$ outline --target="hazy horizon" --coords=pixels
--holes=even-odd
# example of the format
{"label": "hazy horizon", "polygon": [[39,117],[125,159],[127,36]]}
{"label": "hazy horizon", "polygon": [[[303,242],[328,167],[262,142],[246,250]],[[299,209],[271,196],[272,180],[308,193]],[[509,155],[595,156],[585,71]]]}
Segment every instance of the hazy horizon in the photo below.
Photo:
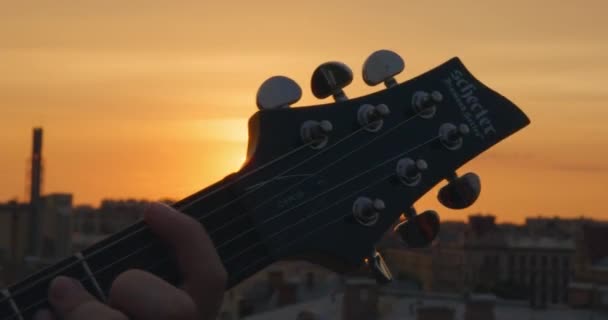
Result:
{"label": "hazy horizon", "polygon": [[4,4],[0,16],[0,107],[0,202],[16,197],[24,200],[32,126],[44,126],[44,192],[73,192],[76,203],[98,203],[101,198],[182,198],[237,170],[245,155],[248,117],[256,111],[255,94],[262,81],[276,73],[294,78],[303,88],[303,99],[296,106],[328,103],[314,99],[308,86],[310,74],[319,63],[335,59],[350,65],[356,75],[352,85],[344,89],[350,98],[381,90],[365,86],[361,78],[361,64],[371,52],[386,47],[404,56],[407,71],[396,78],[400,82],[418,75],[458,55],[475,76],[516,103],[531,118],[532,124],[472,161],[458,172],[475,171],[482,177],[482,195],[476,204],[463,212],[445,209],[435,200],[436,188],[417,203],[418,210],[433,208],[446,220],[462,219],[470,212],[494,213],[500,221],[522,222],[525,216],[606,217],[608,204],[604,199],[608,178],[608,167],[603,160],[608,148],[608,92],[603,81],[608,69],[608,43],[605,39],[608,22],[604,17],[608,4],[602,1],[470,1],[435,3],[387,1],[380,5],[370,1],[310,1],[303,3],[272,1],[219,3],[152,1],[71,2],[46,0],[33,4],[14,2]]}

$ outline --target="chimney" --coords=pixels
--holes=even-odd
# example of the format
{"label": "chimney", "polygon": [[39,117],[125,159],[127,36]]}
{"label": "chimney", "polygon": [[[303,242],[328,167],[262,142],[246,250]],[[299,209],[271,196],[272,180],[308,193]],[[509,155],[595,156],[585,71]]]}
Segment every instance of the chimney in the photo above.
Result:
{"label": "chimney", "polygon": [[28,243],[28,254],[32,256],[37,256],[39,252],[40,236],[40,218],[41,204],[40,197],[41,193],[42,171],[42,144],[43,132],[42,128],[33,128],[33,139],[30,178],[30,211]]}

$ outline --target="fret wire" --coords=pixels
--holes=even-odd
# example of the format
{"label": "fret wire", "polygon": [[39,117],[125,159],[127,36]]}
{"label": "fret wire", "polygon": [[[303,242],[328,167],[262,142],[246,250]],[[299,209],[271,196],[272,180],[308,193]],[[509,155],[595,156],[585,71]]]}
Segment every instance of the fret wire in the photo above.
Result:
{"label": "fret wire", "polygon": [[18,320],[24,320],[24,319],[21,312],[14,301],[10,292],[8,289],[6,289],[0,290],[5,298],[5,302],[7,299],[12,309],[15,314],[10,318],[14,318],[16,316]]}
{"label": "fret wire", "polygon": [[92,282],[93,285],[95,289],[101,298],[103,302],[107,302],[107,298],[105,294],[101,288],[94,274],[92,273],[88,263],[87,263],[86,259],[81,252],[77,252],[75,256],[81,264],[84,269],[87,276]]}
{"label": "fret wire", "polygon": [[[257,172],[275,162],[281,157],[285,157],[294,152],[293,150],[259,168],[250,172],[242,177],[240,177],[234,181],[231,181],[215,190],[211,191],[211,193],[195,199],[192,202],[184,204],[180,210],[183,210],[202,200],[211,194],[218,192],[227,188],[242,180],[246,176],[250,175]],[[311,159],[336,146],[346,139],[363,130],[366,127],[362,127],[325,149],[321,152],[317,153],[301,162],[297,165],[287,170],[286,173],[305,163]],[[105,246],[110,246],[122,240],[145,229],[145,226],[131,233]],[[205,215],[201,216],[198,220],[205,218],[210,216],[219,210],[215,209]],[[418,116],[419,112],[413,116],[396,125],[399,126]],[[73,263],[56,272],[55,275],[75,264]],[[238,198],[223,206],[225,207],[236,202],[240,198]],[[92,254],[96,254],[104,248],[102,247],[93,252]],[[246,192],[243,196],[257,190],[259,188],[256,188],[250,192]],[[294,150],[298,150],[305,146],[309,145],[306,144]],[[362,148],[361,146],[359,148],[349,153],[350,154]],[[266,184],[262,184],[260,188],[264,186]],[[27,289],[22,289],[18,294],[22,291]],[[377,137],[371,141],[373,141],[379,137]],[[0,300],[0,301],[1,302],[7,299]],[[278,175],[279,178],[282,175]],[[387,133],[386,131],[383,135]]]}

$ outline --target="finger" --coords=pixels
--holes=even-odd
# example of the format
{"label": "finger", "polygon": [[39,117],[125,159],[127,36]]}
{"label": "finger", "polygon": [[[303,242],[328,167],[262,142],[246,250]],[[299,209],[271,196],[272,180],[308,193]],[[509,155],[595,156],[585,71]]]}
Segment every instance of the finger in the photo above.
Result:
{"label": "finger", "polygon": [[49,290],[49,300],[59,318],[67,320],[101,319],[108,320],[127,320],[126,316],[117,311],[112,309],[96,300],[91,294],[87,292],[81,284],[74,279],[62,276],[59,276],[51,282]]}
{"label": "finger", "polygon": [[224,268],[210,239],[200,223],[194,219],[162,204],[152,204],[145,213],[144,218],[154,233],[172,246],[175,251],[180,269],[184,277],[184,288],[191,296],[197,305],[202,316],[206,319],[214,318],[221,304],[226,283],[227,276]]}
{"label": "finger", "polygon": [[199,319],[197,307],[191,297],[183,291],[175,287],[154,275],[141,270],[129,270],[119,275],[112,284],[108,301],[109,305],[121,311],[135,319],[158,320],[174,319],[177,320],[188,320]]}

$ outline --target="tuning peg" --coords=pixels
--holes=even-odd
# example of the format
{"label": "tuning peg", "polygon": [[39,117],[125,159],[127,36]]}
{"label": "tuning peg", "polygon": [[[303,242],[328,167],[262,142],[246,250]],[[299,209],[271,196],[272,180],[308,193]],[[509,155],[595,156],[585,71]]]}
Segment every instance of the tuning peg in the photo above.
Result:
{"label": "tuning peg", "polygon": [[464,137],[470,133],[469,127],[465,124],[461,124],[457,126],[451,123],[445,123],[440,126],[439,131],[439,139],[443,145],[445,147],[449,150],[456,150],[462,147]]}
{"label": "tuning peg", "polygon": [[358,197],[353,203],[352,211],[356,221],[365,226],[371,226],[375,225],[378,220],[380,212],[386,208],[385,202],[381,199],[373,199],[366,197]]}
{"label": "tuning peg", "polygon": [[353,79],[353,74],[351,69],[343,63],[339,62],[327,62],[322,64],[314,70],[311,80],[311,88],[314,95],[319,99],[323,99],[331,95],[337,101],[344,101],[348,99],[342,89],[351,83]]}
{"label": "tuning peg", "polygon": [[449,182],[447,185],[441,188],[438,194],[438,200],[445,206],[452,209],[463,209],[468,207],[474,203],[479,196],[481,189],[481,185],[479,176],[472,172],[467,173],[459,178],[455,172],[447,178]]}
{"label": "tuning peg", "polygon": [[374,251],[370,258],[366,260],[369,267],[372,273],[378,284],[386,284],[392,281],[393,277],[381,254],[377,251]]}
{"label": "tuning peg", "polygon": [[319,121],[311,120],[306,120],[302,125],[300,129],[300,134],[303,142],[310,145],[313,149],[319,149],[323,147],[327,144],[329,137],[330,132],[333,130],[333,126],[331,122],[326,120]]}
{"label": "tuning peg", "polygon": [[292,104],[300,100],[302,93],[300,86],[293,80],[284,76],[273,76],[262,83],[262,84],[258,90],[256,100],[257,105],[260,110],[288,108]]}
{"label": "tuning peg", "polygon": [[426,161],[422,159],[414,160],[410,158],[402,158],[397,162],[396,171],[397,175],[402,183],[408,186],[415,186],[421,181],[422,177],[422,172],[428,169],[428,165]]}
{"label": "tuning peg", "polygon": [[430,210],[425,211],[417,215],[415,209],[412,207],[405,213],[407,220],[399,224],[395,228],[395,230],[399,235],[404,243],[411,248],[420,248],[429,246],[436,237],[439,232],[440,226],[440,221],[439,216],[436,211]]}
{"label": "tuning peg", "polygon": [[411,103],[414,113],[419,114],[423,118],[428,119],[432,118],[435,114],[437,109],[437,105],[443,101],[443,95],[438,91],[427,92],[425,91],[418,91],[413,94]]}
{"label": "tuning peg", "polygon": [[404,61],[399,55],[392,51],[388,50],[380,50],[371,54],[365,61],[363,65],[363,78],[366,84],[370,86],[374,86],[384,81],[385,86],[388,88],[398,85],[394,77],[394,76],[402,72],[405,66]]}

